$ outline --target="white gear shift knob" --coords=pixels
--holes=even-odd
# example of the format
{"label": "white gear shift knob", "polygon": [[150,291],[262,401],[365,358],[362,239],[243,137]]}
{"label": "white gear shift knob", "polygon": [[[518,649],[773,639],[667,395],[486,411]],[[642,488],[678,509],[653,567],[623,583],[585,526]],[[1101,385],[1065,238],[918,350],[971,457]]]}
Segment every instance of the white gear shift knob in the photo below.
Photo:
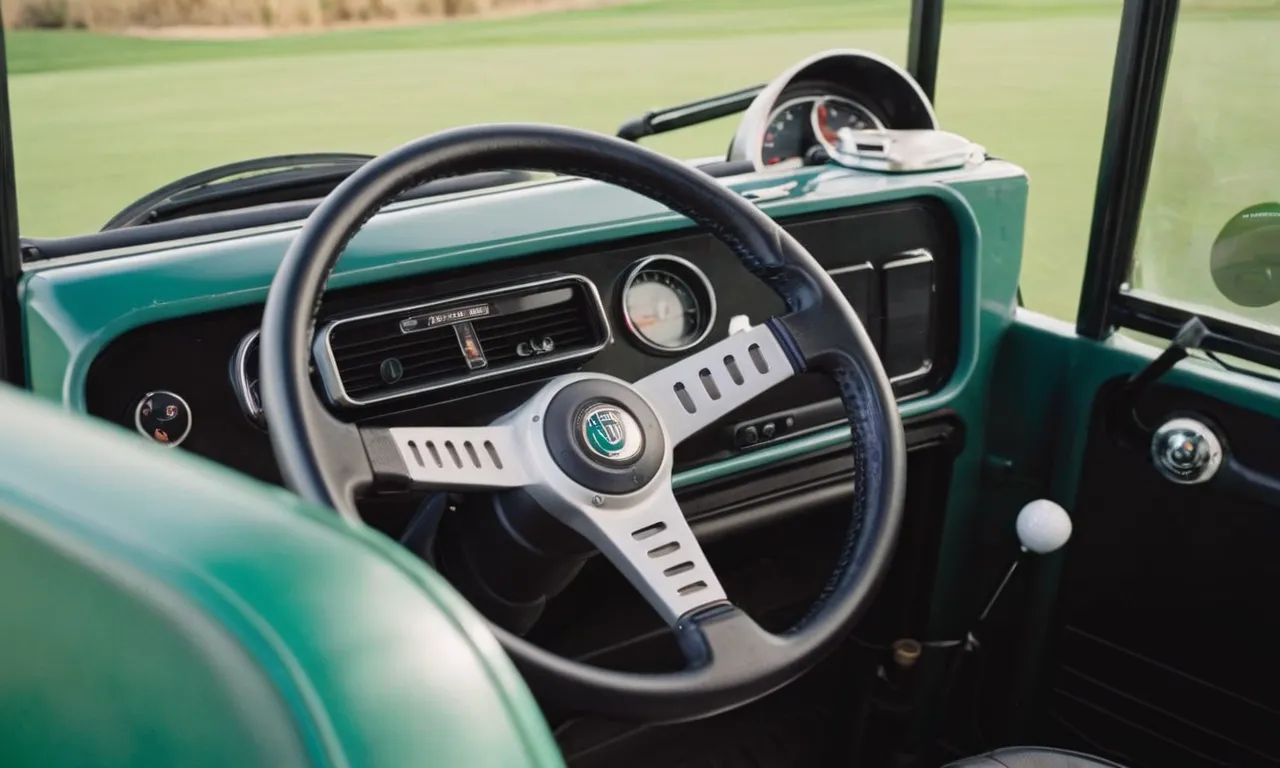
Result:
{"label": "white gear shift knob", "polygon": [[1039,554],[1048,554],[1057,550],[1067,543],[1072,533],[1072,523],[1068,514],[1059,504],[1047,499],[1037,499],[1026,504],[1018,514],[1016,522],[1016,532],[1022,546],[1026,550]]}

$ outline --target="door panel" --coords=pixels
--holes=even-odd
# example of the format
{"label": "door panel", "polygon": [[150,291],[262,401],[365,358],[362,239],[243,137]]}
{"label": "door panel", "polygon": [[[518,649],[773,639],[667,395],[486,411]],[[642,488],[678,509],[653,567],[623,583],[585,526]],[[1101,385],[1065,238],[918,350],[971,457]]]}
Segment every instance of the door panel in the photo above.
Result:
{"label": "door panel", "polygon": [[[983,483],[981,535],[991,541],[972,567],[982,583],[995,585],[1014,553],[1013,519],[1024,502],[1043,496],[1061,503],[1073,517],[1075,535],[1060,553],[1030,559],[998,607],[986,632],[980,729],[951,721],[949,732],[968,735],[969,746],[984,748],[1009,743],[1040,743],[1107,755],[1128,766],[1280,766],[1280,672],[1272,657],[1280,637],[1280,611],[1273,593],[1280,590],[1280,509],[1214,486],[1182,487],[1163,479],[1149,463],[1147,441],[1123,441],[1101,418],[1114,401],[1119,385],[1154,359],[1162,350],[1119,335],[1102,342],[1079,337],[1073,326],[1020,310],[1002,343],[996,365],[985,451],[989,467]],[[1229,451],[1252,469],[1280,476],[1280,385],[1227,371],[1203,360],[1186,360],[1168,372],[1139,408],[1144,423],[1157,427],[1169,413],[1189,411],[1218,426]]]}
{"label": "door panel", "polygon": [[[1280,694],[1273,655],[1280,639],[1273,589],[1280,588],[1280,509],[1208,485],[1184,486],[1167,481],[1149,464],[1146,445],[1123,440],[1108,422],[1123,376],[1104,383],[1094,402],[1074,512],[1075,527],[1060,592],[1061,619],[1048,684],[1046,730],[1059,739],[1088,750],[1103,747],[1133,765],[1280,765]],[[1243,464],[1280,476],[1280,422],[1184,387],[1159,386],[1141,401],[1141,418],[1154,427],[1172,414],[1189,411],[1219,428],[1230,450]]]}

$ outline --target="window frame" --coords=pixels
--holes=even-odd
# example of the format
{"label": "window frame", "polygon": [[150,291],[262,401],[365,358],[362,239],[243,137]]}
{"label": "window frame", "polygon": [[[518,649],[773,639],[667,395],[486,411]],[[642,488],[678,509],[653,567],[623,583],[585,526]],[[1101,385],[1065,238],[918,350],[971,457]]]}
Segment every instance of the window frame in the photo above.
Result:
{"label": "window frame", "polygon": [[9,98],[7,60],[4,31],[0,28],[0,381],[25,387],[26,377],[18,296],[18,286],[22,273],[16,193],[16,181]]}
{"label": "window frame", "polygon": [[1198,315],[1212,333],[1203,348],[1280,369],[1280,332],[1191,311],[1171,299],[1128,291],[1127,281],[1134,258],[1141,215],[1151,168],[1180,4],[1180,0],[1126,0],[1123,10],[1096,189],[1090,238],[1076,326],[1079,336],[1102,341],[1121,328],[1171,340],[1183,324]]}

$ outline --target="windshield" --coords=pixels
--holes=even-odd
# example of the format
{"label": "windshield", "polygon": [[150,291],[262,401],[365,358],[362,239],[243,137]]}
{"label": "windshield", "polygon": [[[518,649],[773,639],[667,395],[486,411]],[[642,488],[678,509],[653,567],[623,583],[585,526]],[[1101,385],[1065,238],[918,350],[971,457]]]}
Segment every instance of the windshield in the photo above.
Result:
{"label": "windshield", "polygon": [[[6,21],[23,25],[87,25],[89,29],[14,29],[7,36],[21,234],[42,237],[95,232],[120,209],[157,187],[210,167],[260,156],[309,152],[380,152],[442,128],[492,121],[541,121],[613,132],[622,122],[645,111],[765,82],[794,62],[822,49],[862,47],[901,62],[905,59],[910,4],[904,0],[732,0],[656,0],[606,3],[565,0],[517,0],[474,2],[345,0],[341,3],[252,0],[189,4],[129,0],[4,0]],[[645,140],[646,145],[683,158],[723,156],[737,120],[732,117]],[[437,15],[443,8],[469,14],[445,22]]]}
{"label": "windshield", "polygon": [[1275,107],[1275,85],[1280,79],[1280,4],[1273,2],[1183,2],[1163,102],[1150,178],[1143,207],[1131,283],[1134,290],[1154,294],[1194,311],[1273,327],[1280,326],[1280,149],[1280,124]]}

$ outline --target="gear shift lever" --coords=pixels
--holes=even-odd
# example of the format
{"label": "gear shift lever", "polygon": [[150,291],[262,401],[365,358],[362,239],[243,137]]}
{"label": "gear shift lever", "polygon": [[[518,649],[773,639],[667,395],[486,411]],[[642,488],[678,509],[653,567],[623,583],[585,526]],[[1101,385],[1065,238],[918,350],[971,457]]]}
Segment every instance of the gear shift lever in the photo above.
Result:
{"label": "gear shift lever", "polygon": [[1059,549],[1066,544],[1072,533],[1072,522],[1067,512],[1059,504],[1047,499],[1037,499],[1025,505],[1020,512],[1016,520],[1016,530],[1023,552],[1029,551],[1038,554],[1049,554]]}
{"label": "gear shift lever", "polygon": [[[907,639],[900,639],[890,648],[893,652],[892,662],[883,663],[877,673],[883,688],[872,700],[874,727],[896,734],[885,737],[891,745],[889,754],[901,764],[911,763],[919,753],[916,733],[910,725],[914,710],[909,702],[916,700],[910,682],[906,680],[922,648],[952,649],[954,653],[947,664],[944,679],[937,693],[939,706],[945,709],[952,693],[956,688],[965,659],[975,655],[979,647],[977,634],[1023,560],[1028,559],[1028,553],[1043,555],[1056,551],[1066,544],[1072,534],[1072,522],[1066,511],[1054,501],[1039,499],[1027,503],[1018,514],[1015,526],[1020,545],[1018,553],[976,621],[962,639],[935,640],[921,643]],[[876,763],[890,764],[887,759]]]}
{"label": "gear shift lever", "polygon": [[1019,566],[1029,552],[1042,556],[1056,551],[1066,544],[1072,534],[1072,522],[1067,512],[1059,504],[1047,499],[1037,499],[1026,504],[1018,514],[1015,527],[1020,544],[1020,551],[978,618],[974,629],[968,633],[965,642],[966,649],[971,650],[978,645],[974,632],[986,619]]}

